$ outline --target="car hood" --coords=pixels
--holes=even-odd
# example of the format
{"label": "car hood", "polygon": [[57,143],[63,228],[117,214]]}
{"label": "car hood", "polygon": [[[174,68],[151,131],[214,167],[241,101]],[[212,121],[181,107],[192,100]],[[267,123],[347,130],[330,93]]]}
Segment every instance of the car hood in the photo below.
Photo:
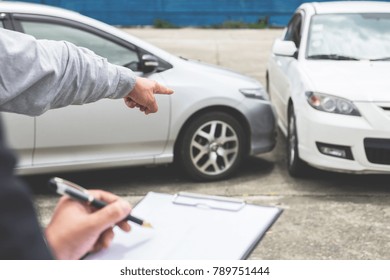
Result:
{"label": "car hood", "polygon": [[384,61],[377,62],[363,61],[306,61],[302,68],[303,74],[307,77],[309,85],[308,90],[339,96],[354,101],[360,101],[367,102],[371,101],[378,102],[390,102],[390,80],[389,76],[390,70],[390,62]]}
{"label": "car hood", "polygon": [[238,81],[242,84],[244,85],[241,86],[256,87],[264,87],[255,79],[250,77],[224,68],[216,65],[210,64],[204,62],[183,58],[181,58],[187,65],[190,64],[193,71],[201,72],[206,75],[211,74],[215,75],[219,75],[225,78],[229,78],[229,79]]}

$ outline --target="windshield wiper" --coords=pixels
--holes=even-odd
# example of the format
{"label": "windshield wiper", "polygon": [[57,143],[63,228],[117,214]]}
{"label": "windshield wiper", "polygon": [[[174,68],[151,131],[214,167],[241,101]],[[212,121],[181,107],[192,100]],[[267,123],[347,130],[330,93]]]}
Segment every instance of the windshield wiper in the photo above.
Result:
{"label": "windshield wiper", "polygon": [[384,58],[370,59],[370,61],[390,61],[390,57],[382,57]]}
{"label": "windshield wiper", "polygon": [[353,57],[346,56],[342,55],[334,54],[321,54],[317,55],[314,55],[308,56],[308,59],[320,59],[337,60],[352,60],[356,61],[360,60],[360,59]]}

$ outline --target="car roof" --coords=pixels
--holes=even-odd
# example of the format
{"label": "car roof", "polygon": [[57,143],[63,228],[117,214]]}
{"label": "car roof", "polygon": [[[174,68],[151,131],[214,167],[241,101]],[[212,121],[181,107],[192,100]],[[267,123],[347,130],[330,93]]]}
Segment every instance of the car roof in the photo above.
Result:
{"label": "car roof", "polygon": [[93,26],[96,26],[104,29],[108,27],[108,25],[104,23],[82,15],[80,13],[65,9],[42,4],[20,2],[0,1],[0,13],[11,13],[41,15],[63,18],[80,22]]}
{"label": "car roof", "polygon": [[54,17],[64,18],[99,28],[103,30],[108,30],[112,33],[119,37],[123,37],[123,33],[117,29],[103,22],[94,19],[89,17],[84,16],[80,13],[65,9],[42,4],[20,2],[0,1],[0,13],[9,13],[41,15],[49,16]]}
{"label": "car roof", "polygon": [[374,1],[334,1],[332,2],[315,2],[302,4],[300,7],[302,9],[309,8],[314,9],[316,14],[342,13],[390,13],[390,3],[386,2]]}
{"label": "car roof", "polygon": [[105,23],[83,15],[77,12],[65,9],[42,4],[20,2],[0,1],[0,13],[7,13],[32,14],[49,16],[54,17],[64,18],[85,24],[105,31],[125,40],[129,39],[135,44],[151,52],[158,52],[158,55],[167,61],[171,62],[170,61],[174,56],[163,50],[140,39],[111,25]]}
{"label": "car roof", "polygon": [[62,16],[65,12],[68,16],[70,14],[79,15],[79,13],[64,9],[47,5],[32,3],[22,2],[18,2],[0,1],[0,12],[7,13],[18,13],[41,14],[45,14],[55,16]]}

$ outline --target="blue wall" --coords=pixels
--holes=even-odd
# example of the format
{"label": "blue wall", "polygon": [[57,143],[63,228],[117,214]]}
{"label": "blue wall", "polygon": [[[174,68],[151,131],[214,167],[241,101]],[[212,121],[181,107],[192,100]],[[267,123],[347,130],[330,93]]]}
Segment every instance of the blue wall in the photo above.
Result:
{"label": "blue wall", "polygon": [[[301,3],[309,1],[299,0],[110,0],[22,0],[25,2],[31,2],[57,6],[80,12],[80,13],[113,25],[131,26],[138,25],[153,25],[154,19],[162,19],[179,26],[203,26],[215,24],[220,24],[226,21],[240,21],[250,23],[254,23],[267,17],[271,26],[285,26],[294,11]],[[322,2],[325,0],[317,0],[317,2]]]}

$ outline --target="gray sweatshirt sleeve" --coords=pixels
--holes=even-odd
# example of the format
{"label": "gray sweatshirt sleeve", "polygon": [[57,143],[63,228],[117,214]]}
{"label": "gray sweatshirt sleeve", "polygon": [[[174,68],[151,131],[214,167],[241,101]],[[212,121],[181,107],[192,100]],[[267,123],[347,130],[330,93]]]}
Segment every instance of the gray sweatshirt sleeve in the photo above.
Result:
{"label": "gray sweatshirt sleeve", "polygon": [[106,59],[98,56],[91,51],[77,47],[71,43],[45,40],[37,40],[31,36],[16,32],[0,29],[0,111],[20,113],[34,116],[39,115],[50,109],[62,107],[73,104],[78,105],[93,102],[103,98],[111,98],[115,99],[124,97],[132,90],[135,84],[136,75],[129,69],[108,63]]}

